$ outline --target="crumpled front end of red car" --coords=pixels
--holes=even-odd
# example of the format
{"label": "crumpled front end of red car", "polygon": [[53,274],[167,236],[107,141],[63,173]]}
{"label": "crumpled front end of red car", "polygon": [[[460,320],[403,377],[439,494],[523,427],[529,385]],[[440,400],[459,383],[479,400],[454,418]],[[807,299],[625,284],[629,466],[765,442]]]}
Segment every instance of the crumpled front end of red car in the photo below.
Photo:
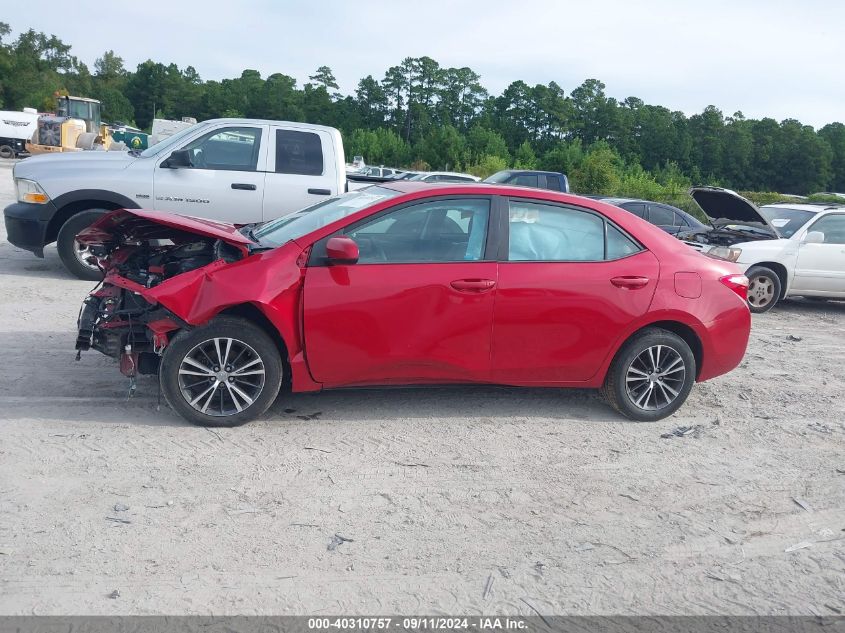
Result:
{"label": "crumpled front end of red car", "polygon": [[242,246],[211,235],[203,235],[161,224],[126,211],[119,211],[106,216],[78,235],[78,241],[88,248],[90,255],[104,272],[104,280],[84,301],[78,317],[77,352],[93,349],[119,360],[121,372],[132,379],[138,374],[153,374],[157,372],[161,353],[173,332],[187,326],[185,321],[158,301],[160,294],[167,294],[170,289],[186,298],[191,292],[190,281],[245,258],[246,251]]}

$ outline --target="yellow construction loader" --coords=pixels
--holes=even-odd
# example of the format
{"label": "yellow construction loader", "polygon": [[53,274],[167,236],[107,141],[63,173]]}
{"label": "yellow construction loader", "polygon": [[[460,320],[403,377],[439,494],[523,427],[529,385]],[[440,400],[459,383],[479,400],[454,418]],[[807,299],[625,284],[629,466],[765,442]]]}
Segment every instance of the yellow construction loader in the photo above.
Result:
{"label": "yellow construction loader", "polygon": [[101,123],[101,104],[99,100],[56,94],[56,114],[46,114],[39,117],[36,130],[30,142],[25,145],[30,154],[76,151],[95,149],[108,150],[113,142],[108,127]]}

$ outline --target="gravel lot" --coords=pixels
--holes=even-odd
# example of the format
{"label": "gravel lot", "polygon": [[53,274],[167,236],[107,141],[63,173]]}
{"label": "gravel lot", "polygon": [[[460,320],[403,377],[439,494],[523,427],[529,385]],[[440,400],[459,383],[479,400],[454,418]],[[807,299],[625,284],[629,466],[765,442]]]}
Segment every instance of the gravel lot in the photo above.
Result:
{"label": "gravel lot", "polygon": [[[845,614],[845,303],[790,302],[754,319],[751,345],[744,364],[732,374],[697,386],[680,414],[656,424],[635,424],[619,418],[592,393],[490,388],[361,390],[281,397],[264,420],[236,429],[208,430],[187,425],[157,401],[155,382],[141,378],[137,396],[127,401],[127,383],[110,360],[92,351],[74,363],[75,319],[91,283],[69,278],[51,246],[42,261],[9,245],[0,231],[0,614],[409,614],[463,613],[552,614]],[[11,163],[0,163],[0,206],[12,202]],[[693,430],[684,436],[660,437],[681,425]]]}

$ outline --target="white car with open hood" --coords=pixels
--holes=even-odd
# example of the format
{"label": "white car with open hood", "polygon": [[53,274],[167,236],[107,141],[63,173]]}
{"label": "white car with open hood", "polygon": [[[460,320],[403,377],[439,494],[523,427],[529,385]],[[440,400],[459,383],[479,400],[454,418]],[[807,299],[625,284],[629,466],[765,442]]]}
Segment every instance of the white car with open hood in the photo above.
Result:
{"label": "white car with open hood", "polygon": [[681,239],[709,255],[736,262],[749,278],[748,303],[752,312],[766,312],[782,299],[795,296],[823,299],[845,299],[845,206],[791,203],[772,204],[758,207],[732,190],[713,187],[695,187],[689,193],[710,220],[711,227],[677,235]]}

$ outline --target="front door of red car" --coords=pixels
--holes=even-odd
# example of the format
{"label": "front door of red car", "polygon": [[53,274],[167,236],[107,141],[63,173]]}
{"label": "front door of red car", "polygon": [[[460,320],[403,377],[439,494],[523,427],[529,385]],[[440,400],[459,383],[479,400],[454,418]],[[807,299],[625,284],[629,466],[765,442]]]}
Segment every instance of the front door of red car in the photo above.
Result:
{"label": "front door of red car", "polygon": [[648,310],[657,282],[659,267],[656,257],[598,214],[582,208],[512,199],[509,203],[507,257],[500,264],[494,320],[492,375],[495,382],[518,383],[582,382],[594,376],[625,325]]}
{"label": "front door of red car", "polygon": [[325,239],[314,245],[306,274],[304,293],[304,328],[306,360],[314,379],[328,386],[370,384],[488,380],[490,368],[490,342],[498,264],[485,254],[491,210],[490,198],[466,198],[434,199],[386,211],[348,227],[342,232],[357,243],[361,254],[357,263],[346,265],[331,264],[325,257]]}

